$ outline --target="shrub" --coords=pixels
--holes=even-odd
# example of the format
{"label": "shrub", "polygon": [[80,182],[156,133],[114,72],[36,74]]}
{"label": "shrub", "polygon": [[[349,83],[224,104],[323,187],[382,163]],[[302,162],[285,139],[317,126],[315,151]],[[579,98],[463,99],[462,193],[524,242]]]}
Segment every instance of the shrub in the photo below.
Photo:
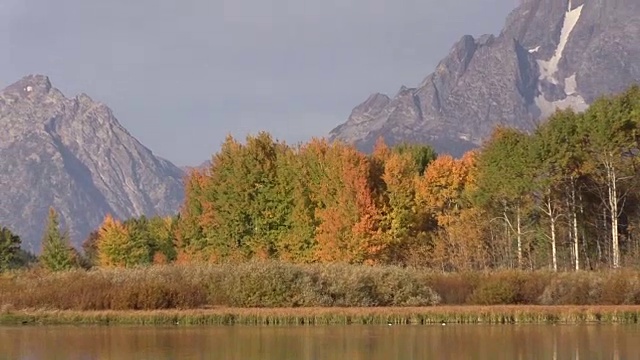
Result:
{"label": "shrub", "polygon": [[304,265],[254,261],[240,264],[208,265],[159,265],[127,269],[100,269],[88,271],[79,269],[59,272],[48,272],[37,269],[0,273],[0,309],[122,310],[191,309],[215,306],[232,307],[348,307],[417,306],[477,304],[482,305],[510,304],[575,305],[600,304],[640,304],[640,273],[631,271],[618,272],[570,273],[507,271],[484,273],[436,273],[426,270],[388,266],[366,266],[339,264]]}

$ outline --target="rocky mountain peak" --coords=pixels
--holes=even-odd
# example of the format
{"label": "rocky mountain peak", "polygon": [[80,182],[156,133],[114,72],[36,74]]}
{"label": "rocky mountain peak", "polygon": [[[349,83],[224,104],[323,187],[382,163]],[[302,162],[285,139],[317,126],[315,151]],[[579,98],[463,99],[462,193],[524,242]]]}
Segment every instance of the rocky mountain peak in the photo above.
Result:
{"label": "rocky mountain peak", "polygon": [[427,77],[414,89],[402,88],[382,109],[368,101],[356,107],[347,121],[330,132],[330,139],[351,142],[366,152],[380,135],[390,144],[404,141],[417,141],[432,143],[438,151],[457,155],[480,144],[498,124],[530,130],[557,109],[571,107],[578,111],[584,110],[598,96],[621,91],[640,79],[640,2],[635,0],[525,0],[507,16],[503,30],[496,36],[489,34],[476,38],[465,34]]}
{"label": "rocky mountain peak", "polygon": [[76,246],[99,224],[107,213],[121,219],[142,215],[167,215],[176,213],[183,199],[182,170],[169,162],[156,156],[129,133],[114,116],[110,108],[84,94],[71,98],[65,97],[44,75],[29,75],[10,85],[0,92],[0,153],[0,224],[11,227],[34,247],[38,245],[49,206],[53,206],[60,212],[62,222],[68,229]]}
{"label": "rocky mountain peak", "polygon": [[28,104],[33,102],[37,102],[50,95],[53,88],[48,77],[41,75],[29,75],[3,89],[0,95],[0,109],[6,106],[12,105],[19,102]]}
{"label": "rocky mountain peak", "polygon": [[47,76],[43,75],[35,74],[31,74],[33,75],[28,75],[11,85],[6,88],[3,92],[7,92],[25,97],[36,95],[44,95],[48,94],[52,87],[50,80]]}
{"label": "rocky mountain peak", "polygon": [[358,110],[381,109],[385,106],[390,102],[390,98],[386,95],[378,93],[370,95],[370,97],[353,112],[358,112]]}

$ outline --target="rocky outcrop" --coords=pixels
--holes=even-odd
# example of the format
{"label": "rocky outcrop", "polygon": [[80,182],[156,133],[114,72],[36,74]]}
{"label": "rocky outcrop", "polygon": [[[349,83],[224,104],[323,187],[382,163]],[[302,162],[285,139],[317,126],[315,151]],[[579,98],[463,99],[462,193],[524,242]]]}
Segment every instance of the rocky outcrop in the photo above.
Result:
{"label": "rocky outcrop", "polygon": [[88,233],[99,225],[107,213],[123,219],[131,216],[175,214],[183,200],[182,171],[168,161],[157,157],[122,127],[109,108],[84,94],[68,99],[52,85],[46,76],[30,75],[7,87],[0,94],[0,163],[0,224],[9,226],[22,237],[26,247],[37,252],[49,205],[60,213],[63,226],[67,228],[74,244],[78,245]]}
{"label": "rocky outcrop", "polygon": [[484,35],[476,39],[468,34],[452,47],[450,52],[416,88],[403,87],[393,99],[377,93],[355,109],[347,121],[330,132],[330,139],[353,143],[363,150],[368,152],[379,136],[392,144],[404,141],[430,142],[438,152],[446,152],[457,156],[469,149],[477,146],[499,125],[530,129],[558,108],[571,107],[579,111],[584,110],[596,97],[621,91],[640,79],[640,2],[633,0],[525,0],[508,17],[503,31],[498,35]]}

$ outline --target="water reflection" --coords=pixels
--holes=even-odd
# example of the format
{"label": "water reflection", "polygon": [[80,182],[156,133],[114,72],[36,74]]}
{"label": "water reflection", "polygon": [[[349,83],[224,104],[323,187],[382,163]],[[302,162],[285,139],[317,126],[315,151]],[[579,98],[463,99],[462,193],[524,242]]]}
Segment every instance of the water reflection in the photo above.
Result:
{"label": "water reflection", "polygon": [[311,327],[195,327],[191,328],[77,327],[0,327],[0,359],[48,360],[53,359],[86,360],[91,359],[244,359],[368,359],[557,359],[634,359],[640,352],[640,327],[616,325],[588,325],[579,326],[557,325],[503,325],[499,326],[471,325],[448,325],[443,326],[357,326]]}

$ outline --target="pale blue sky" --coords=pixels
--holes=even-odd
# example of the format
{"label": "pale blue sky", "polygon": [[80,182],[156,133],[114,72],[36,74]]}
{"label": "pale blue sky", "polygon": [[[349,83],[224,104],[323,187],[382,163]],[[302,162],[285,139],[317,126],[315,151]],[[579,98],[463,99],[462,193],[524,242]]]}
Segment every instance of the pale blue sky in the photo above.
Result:
{"label": "pale blue sky", "polygon": [[138,139],[157,154],[179,165],[195,165],[210,158],[228,132],[242,139],[246,134],[265,130],[288,142],[304,141],[313,136],[325,136],[334,127],[345,121],[352,109],[375,91],[393,95],[402,85],[415,86],[429,73],[463,34],[499,33],[507,15],[520,0],[266,0],[1,0],[0,5],[0,89],[30,73],[47,74],[54,85],[68,96],[83,92],[111,107],[121,123]]}

